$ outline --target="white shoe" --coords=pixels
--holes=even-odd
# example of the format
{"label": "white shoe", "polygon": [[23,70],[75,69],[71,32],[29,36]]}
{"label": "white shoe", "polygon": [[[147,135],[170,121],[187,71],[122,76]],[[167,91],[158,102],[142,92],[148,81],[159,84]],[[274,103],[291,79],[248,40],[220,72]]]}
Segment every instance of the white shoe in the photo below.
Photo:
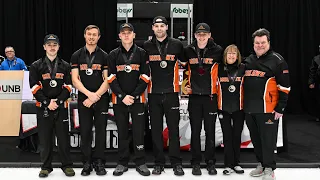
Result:
{"label": "white shoe", "polygon": [[257,177],[259,177],[263,175],[264,173],[264,171],[261,163],[259,163],[256,168],[257,169],[255,169],[250,172],[250,176]]}
{"label": "white shoe", "polygon": [[264,170],[264,174],[262,178],[262,180],[275,180],[276,178],[275,177],[274,170],[273,172],[272,168],[265,168]]}
{"label": "white shoe", "polygon": [[232,169],[238,174],[243,174],[244,172],[244,171],[241,166],[236,166]]}
{"label": "white shoe", "polygon": [[225,169],[223,172],[224,175],[229,175],[234,172],[234,170],[228,167],[226,168]]}

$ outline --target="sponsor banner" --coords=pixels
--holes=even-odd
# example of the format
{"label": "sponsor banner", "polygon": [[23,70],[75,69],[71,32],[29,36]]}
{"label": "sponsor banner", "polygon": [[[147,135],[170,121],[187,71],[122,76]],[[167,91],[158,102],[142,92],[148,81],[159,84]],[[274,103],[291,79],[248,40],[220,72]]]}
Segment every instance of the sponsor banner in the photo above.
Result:
{"label": "sponsor banner", "polygon": [[[194,4],[171,4],[171,8],[172,14],[174,18],[188,18],[189,16],[188,14],[190,10],[190,17],[192,17],[193,5]],[[188,8],[189,6],[189,10]]]}
{"label": "sponsor banner", "polygon": [[4,79],[0,80],[0,99],[5,100],[21,100],[22,98],[22,85],[23,81],[21,80],[2,80]]}
{"label": "sponsor banner", "polygon": [[118,3],[117,6],[117,17],[124,17],[125,19],[126,15],[126,13],[128,18],[132,18],[133,16],[133,4],[131,3],[126,4],[122,3]]}

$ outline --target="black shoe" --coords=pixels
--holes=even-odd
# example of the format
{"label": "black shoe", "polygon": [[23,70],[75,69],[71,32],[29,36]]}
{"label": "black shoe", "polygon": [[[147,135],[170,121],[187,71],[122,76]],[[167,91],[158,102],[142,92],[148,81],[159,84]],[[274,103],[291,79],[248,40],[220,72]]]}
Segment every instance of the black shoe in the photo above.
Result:
{"label": "black shoe", "polygon": [[214,164],[212,163],[208,163],[206,169],[208,170],[208,174],[211,175],[216,175],[217,173],[217,171]]}
{"label": "black shoe", "polygon": [[200,165],[193,165],[192,170],[192,174],[194,175],[198,175],[198,176],[202,175],[201,168],[200,170]]}
{"label": "black shoe", "polygon": [[150,174],[150,172],[146,165],[147,164],[143,164],[143,165],[138,166],[137,165],[136,170],[140,175],[145,176],[149,176]]}
{"label": "black shoe", "polygon": [[123,173],[128,171],[128,167],[124,166],[119,164],[119,166],[118,164],[113,172],[114,177],[115,176],[119,176],[123,174]]}
{"label": "black shoe", "polygon": [[102,175],[106,175],[107,173],[105,169],[105,166],[102,160],[100,159],[99,159],[95,162],[94,167],[94,169],[97,175],[101,176]]}
{"label": "black shoe", "polygon": [[238,174],[243,174],[244,172],[244,171],[241,166],[238,165],[234,167],[233,166],[233,170]]}
{"label": "black shoe", "polygon": [[39,177],[42,178],[48,177],[48,176],[50,173],[50,171],[46,170],[41,170],[39,173]]}
{"label": "black shoe", "polygon": [[174,166],[173,170],[175,175],[178,176],[183,176],[185,174],[181,165],[178,165]]}
{"label": "black shoe", "polygon": [[159,165],[154,166],[154,169],[152,170],[152,174],[156,175],[160,175],[164,170],[164,167]]}
{"label": "black shoe", "polygon": [[82,177],[83,176],[87,176],[90,175],[90,174],[92,170],[92,164],[90,162],[86,162],[83,166],[83,168],[81,172]]}

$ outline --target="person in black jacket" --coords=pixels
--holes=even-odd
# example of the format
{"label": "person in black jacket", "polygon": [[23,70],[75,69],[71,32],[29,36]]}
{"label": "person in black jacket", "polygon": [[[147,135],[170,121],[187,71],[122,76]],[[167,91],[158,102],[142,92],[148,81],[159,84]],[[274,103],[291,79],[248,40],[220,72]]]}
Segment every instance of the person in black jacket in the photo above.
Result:
{"label": "person in black jacket", "polygon": [[[107,91],[109,87],[107,80],[108,75],[107,64],[107,53],[97,46],[98,41],[100,38],[100,29],[95,25],[88,25],[84,31],[84,37],[87,44],[72,54],[70,61],[72,65],[72,80],[74,87],[79,90],[78,97],[78,109],[80,126],[81,144],[81,148],[83,156],[83,168],[80,175],[86,176],[90,174],[94,166],[97,175],[106,175],[105,164],[105,158],[104,151],[106,147],[106,131],[109,102],[109,95]],[[95,130],[95,144],[94,151],[92,151],[92,143],[93,137],[92,128],[94,124]]]}
{"label": "person in black jacket", "polygon": [[[316,94],[311,94],[316,97],[313,102],[314,102],[318,105],[315,107],[319,107],[320,102],[319,87],[316,86],[319,86],[320,68],[320,54],[319,54],[312,59],[312,60],[310,68],[309,75],[308,84],[310,89],[315,91],[311,91]],[[315,114],[317,118],[316,121],[319,121],[320,117],[320,113],[317,108],[316,110],[315,108]],[[319,46],[319,53],[320,53],[320,44]]]}
{"label": "person in black jacket", "polygon": [[202,121],[203,119],[206,137],[205,146],[205,151],[204,155],[209,175],[216,175],[217,173],[215,166],[216,161],[215,154],[215,128],[217,113],[217,87],[216,87],[218,75],[218,62],[221,62],[223,49],[217,44],[212,39],[209,25],[205,23],[199,23],[196,27],[195,33],[196,41],[185,48],[185,52],[186,62],[182,62],[183,66],[188,65],[189,73],[189,85],[185,87],[189,95],[189,100],[188,107],[191,129],[191,148],[192,158],[191,163],[193,167],[192,172],[193,175],[201,175],[200,163],[202,159],[200,144],[200,135],[202,127]]}
{"label": "person in black jacket", "polygon": [[50,34],[45,36],[43,45],[46,55],[33,63],[30,67],[30,72],[29,81],[32,92],[36,100],[37,112],[37,124],[40,143],[39,147],[42,164],[40,174],[39,172],[39,177],[47,177],[52,170],[53,142],[54,135],[57,137],[58,149],[62,164],[62,169],[66,176],[74,176],[75,172],[72,168],[72,162],[70,156],[70,142],[69,131],[68,108],[68,99],[70,96],[71,88],[71,79],[70,74],[71,68],[69,64],[57,56],[57,53],[59,49],[59,40],[57,36],[53,34]]}
{"label": "person in black jacket", "polygon": [[256,177],[263,176],[262,180],[274,180],[275,178],[274,170],[276,169],[276,164],[274,155],[274,151],[276,147],[279,118],[282,117],[285,110],[290,90],[289,74],[288,65],[282,56],[274,51],[270,47],[270,32],[263,28],[257,30],[252,34],[254,53],[246,58],[246,71],[243,79],[244,103],[245,120],[250,132],[250,137],[253,144],[257,160],[259,163],[255,170],[250,172],[250,176]]}
{"label": "person in black jacket", "polygon": [[245,69],[244,64],[241,64],[241,54],[236,45],[229,45],[224,51],[223,62],[219,65],[218,76],[218,103],[219,115],[218,115],[222,129],[223,134],[224,154],[224,164],[226,168],[223,172],[223,174],[228,175],[235,171],[235,172],[241,174],[245,172],[239,165],[240,150],[241,138],[241,134],[243,129],[244,121],[244,113],[242,109],[243,98],[242,96],[243,90],[241,84]]}
{"label": "person in black jacket", "polygon": [[149,57],[149,64],[151,71],[151,78],[148,87],[148,100],[153,146],[153,150],[155,158],[155,166],[152,174],[159,175],[164,170],[165,158],[163,150],[163,138],[162,134],[163,130],[163,116],[165,115],[167,124],[169,131],[169,137],[170,141],[169,146],[169,155],[172,167],[173,165],[174,174],[179,176],[184,175],[181,163],[180,151],[179,130],[180,113],[179,110],[180,105],[179,98],[179,94],[180,89],[179,82],[179,64],[178,60],[183,60],[183,45],[179,40],[168,37],[167,33],[168,27],[167,20],[161,16],[154,17],[152,28],[154,35],[152,39],[144,43],[144,47]]}
{"label": "person in black jacket", "polygon": [[145,51],[132,42],[135,36],[133,25],[129,23],[125,23],[120,26],[119,38],[121,39],[121,45],[109,53],[108,60],[108,82],[110,85],[112,92],[112,103],[118,131],[118,140],[119,144],[118,146],[119,162],[112,175],[119,176],[128,170],[128,165],[130,153],[129,144],[129,114],[131,115],[132,121],[132,134],[135,157],[134,161],[136,165],[136,171],[145,176],[149,176],[150,172],[145,163],[144,135],[145,129],[145,110],[144,105],[146,100],[145,97],[145,90],[150,79],[150,75],[149,66],[147,65],[148,57]]}

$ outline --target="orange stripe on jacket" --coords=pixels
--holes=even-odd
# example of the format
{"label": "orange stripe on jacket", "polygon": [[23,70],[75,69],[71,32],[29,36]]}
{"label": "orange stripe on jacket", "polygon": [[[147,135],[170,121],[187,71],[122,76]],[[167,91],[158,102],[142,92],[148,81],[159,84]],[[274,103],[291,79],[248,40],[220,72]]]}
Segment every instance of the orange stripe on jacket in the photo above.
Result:
{"label": "orange stripe on jacket", "polygon": [[179,80],[179,70],[178,61],[175,62],[174,71],[174,75],[173,79],[174,77],[173,82],[174,92],[178,92],[180,91]]}
{"label": "orange stripe on jacket", "polygon": [[217,92],[217,87],[218,71],[218,66],[216,62],[212,67],[211,70],[210,75],[211,73],[211,94],[216,94]]}
{"label": "orange stripe on jacket", "polygon": [[267,113],[272,113],[278,102],[279,96],[277,85],[276,81],[274,77],[272,77],[267,80],[264,93],[264,112]]}
{"label": "orange stripe on jacket", "polygon": [[72,89],[72,87],[73,86],[69,85],[64,84],[63,87],[66,88],[70,93]]}
{"label": "orange stripe on jacket", "polygon": [[[150,93],[152,92],[152,78],[150,74],[150,79],[148,85],[147,92]],[[151,72],[150,71],[150,73],[151,73]]]}
{"label": "orange stripe on jacket", "polygon": [[143,74],[141,75],[140,76],[140,77],[144,82],[148,84],[150,80],[150,79],[147,75]]}
{"label": "orange stripe on jacket", "polygon": [[108,82],[109,84],[113,82],[116,78],[117,77],[113,74],[111,74],[108,78]]}
{"label": "orange stripe on jacket", "polygon": [[112,102],[113,104],[117,104],[117,97],[114,92],[113,94],[112,92]]}
{"label": "orange stripe on jacket", "polygon": [[145,93],[143,92],[140,97],[140,101],[141,103],[145,103],[146,102]]}

